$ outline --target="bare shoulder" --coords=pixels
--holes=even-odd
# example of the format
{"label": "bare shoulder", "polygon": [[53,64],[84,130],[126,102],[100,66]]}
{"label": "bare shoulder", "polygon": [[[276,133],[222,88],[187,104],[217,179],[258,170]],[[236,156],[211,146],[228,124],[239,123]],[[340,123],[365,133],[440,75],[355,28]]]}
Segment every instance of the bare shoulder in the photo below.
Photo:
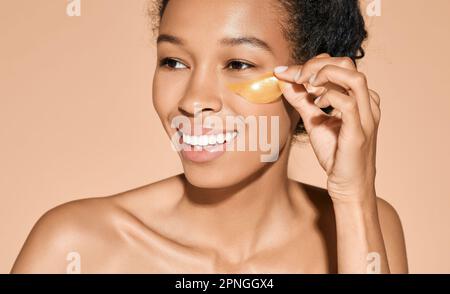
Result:
{"label": "bare shoulder", "polygon": [[[407,257],[404,233],[400,217],[395,208],[388,202],[381,197],[377,197],[377,205],[378,217],[385,245],[391,273],[408,273]],[[306,193],[308,200],[312,207],[316,210],[318,226],[323,233],[328,243],[335,245],[336,240],[334,231],[335,227],[333,204],[327,190],[323,188],[303,183],[296,182]]]}
{"label": "bare shoulder", "polygon": [[[403,236],[401,221],[399,215],[394,207],[388,202],[381,197],[377,197],[377,208],[381,226],[383,230],[383,233],[395,235]],[[333,204],[327,190],[323,188],[299,182],[295,182],[299,185],[306,191],[308,198],[315,207],[320,210],[324,210],[328,211],[333,208]]]}
{"label": "bare shoulder", "polygon": [[[380,197],[377,197],[377,206],[381,227],[387,232],[394,233],[403,234],[401,230],[402,227],[400,217],[395,208],[387,201]],[[329,210],[333,205],[331,199],[328,194],[327,190],[323,188],[303,183],[297,183],[302,186],[307,193],[310,200],[313,202],[315,206],[319,208]]]}
{"label": "bare shoulder", "polygon": [[377,196],[378,215],[385,245],[391,273],[408,273],[408,268],[406,248],[404,233],[400,217],[395,208],[385,200]]}
{"label": "bare shoulder", "polygon": [[66,273],[67,259],[76,254],[88,254],[88,247],[93,246],[89,250],[90,253],[96,246],[101,247],[106,245],[110,240],[115,238],[110,224],[117,214],[118,210],[110,201],[105,198],[92,198],[68,202],[51,209],[41,216],[32,229],[25,242],[19,254],[11,271],[13,273]]}
{"label": "bare shoulder", "polygon": [[[166,192],[179,186],[180,181],[177,176],[107,197],[88,198],[72,201],[58,206],[49,210],[36,222],[26,240],[10,273],[66,273],[69,260],[79,255],[91,260],[108,260],[108,257],[101,254],[110,255],[122,247],[124,241],[124,231],[128,226],[139,225],[146,221],[141,218],[150,216],[148,212],[155,211],[167,205],[170,198]],[[158,196],[162,201],[154,201]],[[92,271],[101,271],[101,269],[92,269]],[[165,199],[160,195],[166,195]]]}
{"label": "bare shoulder", "polygon": [[399,225],[401,228],[401,222],[400,217],[395,208],[387,201],[380,197],[377,197],[377,206],[380,220],[382,226],[386,228],[392,229],[394,230],[399,229]]}

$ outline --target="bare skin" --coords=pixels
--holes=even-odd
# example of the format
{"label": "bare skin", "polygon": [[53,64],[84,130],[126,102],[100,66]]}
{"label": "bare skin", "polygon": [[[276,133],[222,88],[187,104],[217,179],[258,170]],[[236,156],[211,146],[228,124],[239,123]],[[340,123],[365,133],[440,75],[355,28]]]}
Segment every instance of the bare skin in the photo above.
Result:
{"label": "bare skin", "polygon": [[[393,207],[376,196],[374,187],[376,132],[379,120],[379,96],[367,88],[367,83],[347,59],[337,59],[323,54],[301,66],[290,62],[289,44],[282,36],[279,24],[280,12],[274,9],[273,0],[185,1],[171,0],[161,23],[159,35],[176,36],[182,43],[170,38],[158,43],[158,59],[175,58],[176,67],[169,69],[166,64],[156,68],[153,84],[153,101],[164,128],[170,137],[177,131],[171,128],[171,119],[180,115],[193,119],[196,115],[194,106],[199,105],[203,115],[243,115],[278,116],[280,120],[280,153],[277,161],[269,163],[260,162],[260,151],[229,152],[207,163],[198,164],[180,156],[184,169],[184,174],[113,196],[75,201],[50,210],[35,225],[15,263],[11,273],[29,273],[38,272],[65,273],[68,265],[67,254],[74,251],[80,254],[81,273],[329,273],[364,272],[367,265],[366,257],[372,251],[380,255],[381,273],[407,273],[406,251],[400,220]],[[328,176],[328,188],[324,189],[293,181],[287,177],[287,165],[293,131],[301,115],[319,162]],[[252,104],[225,90],[225,83],[244,80],[271,70],[281,64],[292,65],[277,77],[289,83],[289,87],[283,89],[285,100],[265,105]],[[323,108],[330,104],[338,110],[331,116],[324,116],[301,84],[315,75],[314,85],[327,87],[332,82],[346,93],[327,92],[321,102]],[[265,40],[272,52],[247,44],[231,45],[218,42],[224,38],[251,35]],[[228,67],[229,61],[238,59],[254,65],[237,71]],[[336,132],[337,126],[346,133]]]}
{"label": "bare skin", "polygon": [[[16,273],[65,273],[69,263],[66,259],[68,253],[74,251],[81,253],[81,273],[337,273],[336,230],[332,204],[326,190],[289,180],[289,185],[294,201],[288,210],[280,209],[279,213],[290,214],[279,221],[265,214],[260,228],[247,238],[240,226],[235,226],[228,233],[230,218],[222,219],[222,223],[210,218],[214,223],[196,222],[179,214],[186,180],[182,174],[159,182],[109,197],[74,201],[52,209],[41,218],[32,231],[11,272]],[[378,204],[381,223],[391,267],[391,273],[401,273],[407,271],[403,235],[398,216],[388,203],[379,199]],[[212,234],[206,230],[215,230]],[[227,233],[234,234],[231,238]]]}

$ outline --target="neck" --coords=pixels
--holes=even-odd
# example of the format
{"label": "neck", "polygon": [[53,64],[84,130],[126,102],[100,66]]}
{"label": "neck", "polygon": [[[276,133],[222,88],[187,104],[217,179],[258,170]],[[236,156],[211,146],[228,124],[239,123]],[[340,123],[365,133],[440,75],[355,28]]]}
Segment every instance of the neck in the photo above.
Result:
{"label": "neck", "polygon": [[219,250],[218,254],[229,260],[240,261],[260,250],[274,244],[277,240],[281,241],[284,236],[281,236],[282,232],[286,232],[286,228],[295,216],[295,210],[293,198],[293,190],[290,186],[287,174],[287,165],[290,146],[285,146],[281,152],[278,160],[269,164],[258,174],[233,187],[221,189],[205,189],[192,186],[186,180],[185,189],[185,194],[179,202],[177,209],[181,216],[185,214],[190,225],[190,234],[201,240],[203,246]]}

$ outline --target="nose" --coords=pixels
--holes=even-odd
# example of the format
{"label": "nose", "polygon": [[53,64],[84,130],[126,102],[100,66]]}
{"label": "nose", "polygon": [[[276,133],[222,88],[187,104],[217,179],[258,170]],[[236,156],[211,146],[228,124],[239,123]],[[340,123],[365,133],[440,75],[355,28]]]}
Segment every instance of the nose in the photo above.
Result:
{"label": "nose", "polygon": [[202,114],[209,113],[215,113],[220,111],[223,106],[223,93],[220,81],[216,75],[198,72],[191,76],[185,94],[179,102],[178,108],[181,113],[189,117],[193,117],[198,116],[201,112]]}

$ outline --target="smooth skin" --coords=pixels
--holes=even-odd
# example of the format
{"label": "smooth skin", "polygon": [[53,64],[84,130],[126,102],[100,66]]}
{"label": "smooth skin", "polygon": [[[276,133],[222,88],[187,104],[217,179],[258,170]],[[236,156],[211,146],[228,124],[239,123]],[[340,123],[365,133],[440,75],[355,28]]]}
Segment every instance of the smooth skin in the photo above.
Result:
{"label": "smooth skin", "polygon": [[[275,0],[189,0],[171,0],[161,22],[159,35],[176,36],[182,43],[167,39],[158,43],[158,61],[168,57],[176,59],[156,67],[153,83],[153,103],[169,137],[176,131],[169,125],[173,116],[182,115],[193,119],[196,115],[194,106],[201,106],[201,111],[205,116],[252,115],[278,116],[280,120],[280,154],[277,162],[260,163],[260,152],[229,152],[206,164],[197,164],[180,157],[184,170],[183,174],[112,196],[78,200],[56,207],[42,216],[29,235],[12,269],[11,273],[66,273],[70,262],[65,258],[74,251],[80,254],[81,273],[367,273],[368,253],[375,252],[380,256],[381,273],[404,273],[408,271],[402,225],[394,208],[376,195],[375,186],[376,137],[380,117],[379,96],[368,88],[367,81],[348,58],[335,58],[322,54],[302,65],[293,64],[290,58],[289,44],[282,36],[279,24],[282,11],[277,10]],[[324,189],[288,179],[287,168],[292,135],[300,116],[305,123],[315,155],[329,178]],[[284,99],[265,105],[252,104],[226,89],[226,83],[248,80],[273,69],[279,65],[290,65],[286,72],[273,74],[288,84],[283,89]],[[245,43],[219,42],[224,39],[244,35],[257,37],[270,46],[270,51]],[[327,89],[317,106],[302,84],[306,82]],[[319,109],[330,105],[336,109],[330,116]]]}

